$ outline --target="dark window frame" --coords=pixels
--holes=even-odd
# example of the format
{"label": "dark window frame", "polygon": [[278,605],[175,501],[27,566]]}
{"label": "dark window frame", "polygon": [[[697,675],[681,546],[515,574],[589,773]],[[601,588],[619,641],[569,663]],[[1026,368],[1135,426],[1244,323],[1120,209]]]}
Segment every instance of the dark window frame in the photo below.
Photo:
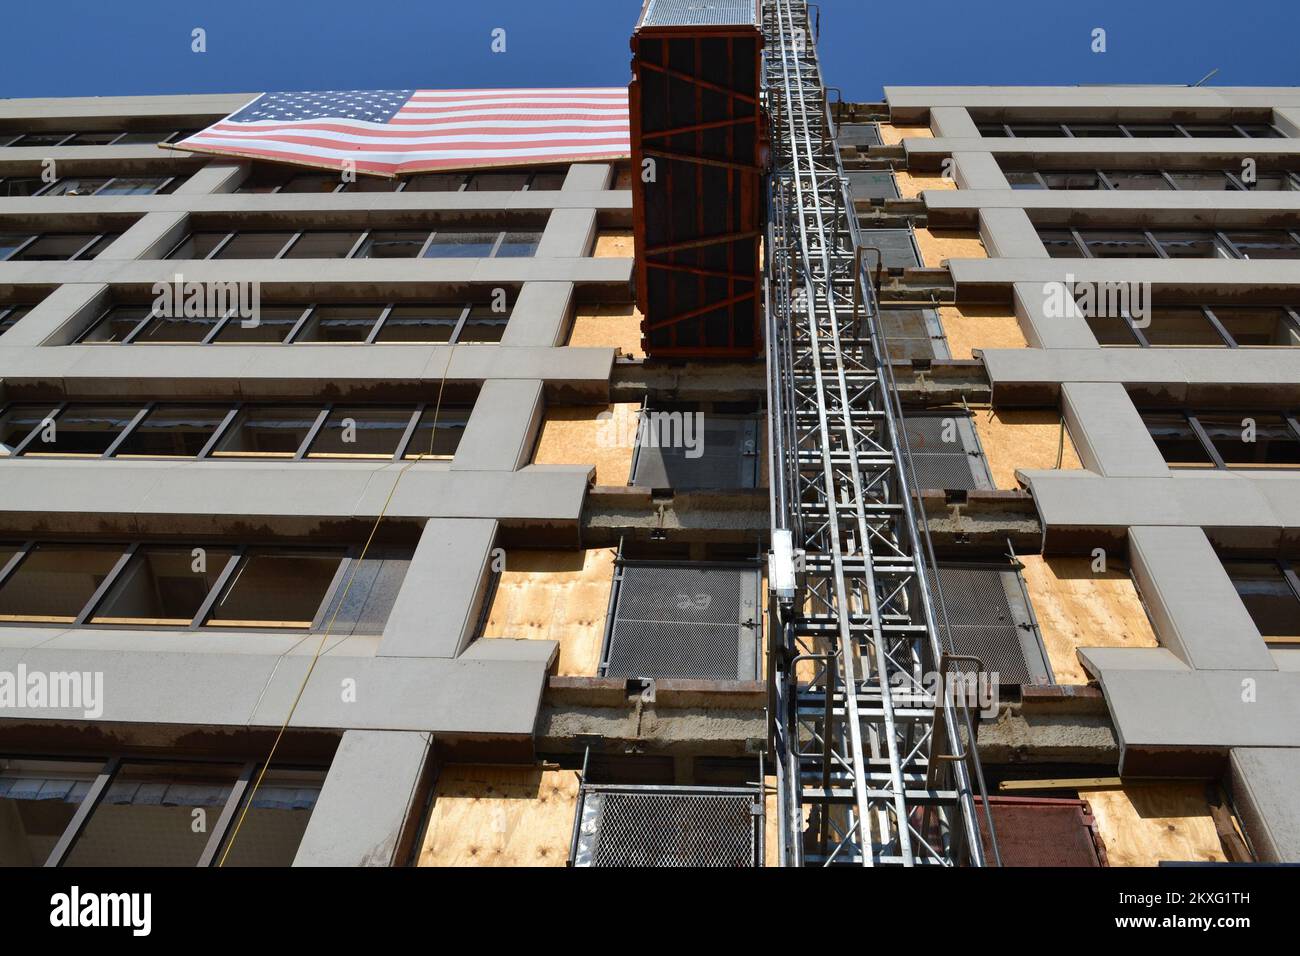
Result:
{"label": "dark window frame", "polygon": [[[1212,408],[1200,408],[1193,411],[1185,408],[1161,409],[1138,409],[1145,425],[1147,414],[1181,415],[1185,418],[1192,432],[1212,464],[1213,470],[1279,470],[1289,466],[1247,465],[1228,465],[1198,418],[1202,415],[1239,415],[1243,418],[1252,418],[1262,415],[1273,415],[1281,417],[1293,440],[1300,446],[1300,411],[1270,409],[1264,410],[1252,410]],[[1165,459],[1172,469],[1188,467],[1179,463],[1169,462]]]}

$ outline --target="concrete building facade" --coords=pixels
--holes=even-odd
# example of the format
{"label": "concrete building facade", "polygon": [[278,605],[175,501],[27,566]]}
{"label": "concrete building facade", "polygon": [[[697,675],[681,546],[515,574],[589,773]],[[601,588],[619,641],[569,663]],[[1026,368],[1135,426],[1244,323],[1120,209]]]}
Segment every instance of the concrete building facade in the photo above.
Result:
{"label": "concrete building facade", "polygon": [[[739,835],[736,846],[713,842],[690,861],[772,862],[772,796],[763,789],[768,659],[761,560],[768,530],[764,363],[647,360],[632,299],[631,192],[621,164],[579,164],[473,177],[357,183],[156,146],[240,108],[249,95],[0,101],[0,674],[101,674],[103,697],[88,709],[0,697],[0,852],[7,863],[535,864],[662,860],[599,840],[617,801],[665,799],[651,825]],[[1297,529],[1300,525],[1300,145],[1300,93],[1287,89],[887,88],[885,104],[846,104],[834,120],[863,234],[884,252],[877,278],[891,355],[916,436],[954,419],[960,468],[939,444],[911,443],[955,625],[1004,671],[1002,708],[978,732],[992,793],[1076,799],[1109,863],[1227,859],[1233,833],[1257,860],[1300,860]],[[149,316],[156,283],[255,286],[261,321],[211,314],[168,324]],[[1132,285],[1150,294],[1150,320],[1052,306],[1055,286]],[[646,439],[646,421],[702,428],[702,455]],[[196,808],[211,816],[204,831],[181,838]],[[727,822],[690,816],[712,799]]]}

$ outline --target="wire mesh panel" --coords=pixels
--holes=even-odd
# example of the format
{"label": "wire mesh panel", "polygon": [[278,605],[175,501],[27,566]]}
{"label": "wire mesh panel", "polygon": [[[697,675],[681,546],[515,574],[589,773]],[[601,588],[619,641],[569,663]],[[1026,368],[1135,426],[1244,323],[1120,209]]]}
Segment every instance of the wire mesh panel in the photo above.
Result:
{"label": "wire mesh panel", "polygon": [[[759,482],[759,422],[754,417],[727,417],[711,413],[679,412],[669,413],[648,409],[642,412],[643,425],[638,431],[638,445],[632,484],[637,486],[680,490],[739,489],[756,487]],[[658,417],[667,415],[697,416],[689,419]]]}
{"label": "wire mesh panel", "polygon": [[640,27],[753,25],[757,22],[756,0],[649,0]]}
{"label": "wire mesh panel", "polygon": [[1021,593],[1016,571],[1002,566],[940,566],[939,582],[951,626],[951,638],[945,642],[950,652],[978,657],[986,672],[997,675],[1000,685],[1023,685],[1049,682],[1049,671]]}
{"label": "wire mesh panel", "polygon": [[971,423],[967,414],[954,412],[949,414],[909,415],[903,420],[919,489],[968,490],[993,487],[987,476],[987,470],[979,457]]}
{"label": "wire mesh panel", "polygon": [[758,792],[747,788],[645,787],[586,786],[582,790],[573,860],[575,866],[600,867],[751,867],[759,865],[759,833],[762,805]]}
{"label": "wire mesh panel", "polygon": [[695,565],[626,565],[621,568],[608,638],[604,669],[605,676],[745,680],[757,680],[757,595],[759,580],[757,569]]}

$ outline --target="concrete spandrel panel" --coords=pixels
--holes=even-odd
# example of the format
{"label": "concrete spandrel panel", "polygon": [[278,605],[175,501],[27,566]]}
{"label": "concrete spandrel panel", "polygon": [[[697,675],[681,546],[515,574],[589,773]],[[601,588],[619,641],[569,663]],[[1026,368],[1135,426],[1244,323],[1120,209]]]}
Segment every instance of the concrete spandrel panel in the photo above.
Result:
{"label": "concrete spandrel panel", "polygon": [[1232,751],[1230,761],[1232,793],[1260,858],[1263,862],[1300,863],[1300,798],[1296,785],[1300,778],[1300,748],[1237,748]]}

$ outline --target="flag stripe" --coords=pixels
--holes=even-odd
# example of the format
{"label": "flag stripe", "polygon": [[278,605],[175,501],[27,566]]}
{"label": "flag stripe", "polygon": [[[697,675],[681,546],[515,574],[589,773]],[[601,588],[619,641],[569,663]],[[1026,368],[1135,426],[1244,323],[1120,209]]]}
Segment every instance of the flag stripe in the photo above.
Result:
{"label": "flag stripe", "polygon": [[350,165],[361,171],[394,174],[435,169],[516,166],[532,161],[555,162],[629,157],[630,133],[626,89],[575,89],[348,91],[262,94],[239,111],[179,143],[173,148],[277,160],[332,169]]}

